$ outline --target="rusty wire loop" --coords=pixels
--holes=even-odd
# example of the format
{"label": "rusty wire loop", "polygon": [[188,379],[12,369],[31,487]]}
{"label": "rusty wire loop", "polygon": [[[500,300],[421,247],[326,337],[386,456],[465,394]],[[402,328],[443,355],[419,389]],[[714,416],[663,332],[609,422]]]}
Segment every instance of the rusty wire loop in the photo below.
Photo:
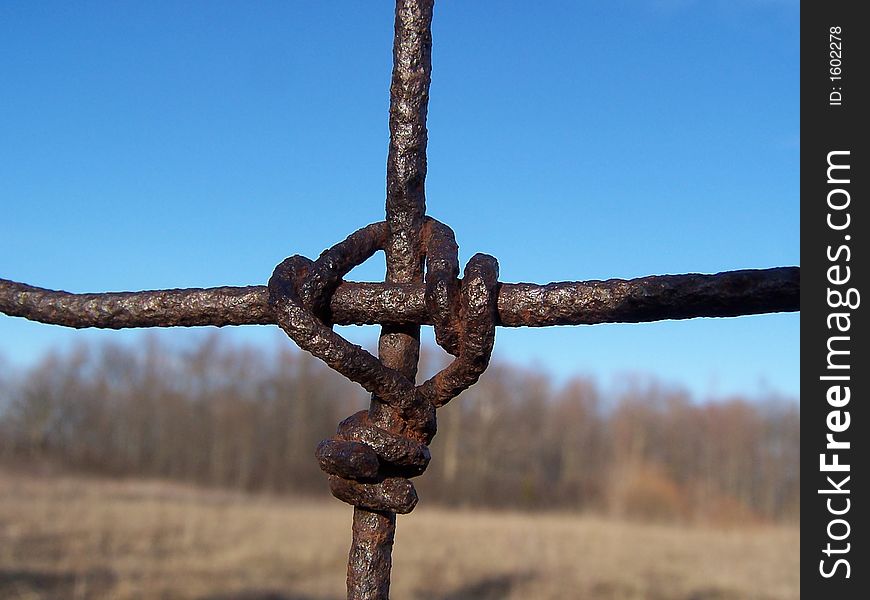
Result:
{"label": "rusty wire loop", "polygon": [[376,223],[359,230],[326,251],[315,262],[301,256],[290,257],[277,266],[268,284],[270,298],[279,326],[300,346],[398,411],[408,432],[402,435],[372,424],[368,412],[355,414],[340,425],[336,437],[319,444],[316,454],[321,467],[328,475],[333,495],[349,504],[371,511],[411,512],[418,500],[410,478],[423,474],[430,457],[427,446],[436,432],[435,410],[477,381],[489,362],[495,338],[498,265],[494,257],[477,253],[467,264],[463,280],[458,280],[458,248],[451,229],[428,216],[424,223],[423,239],[426,262],[426,303],[434,313],[436,337],[442,347],[456,357],[448,366],[420,385],[388,366],[359,346],[353,345],[331,329],[328,300],[345,274],[384,247],[387,223]]}

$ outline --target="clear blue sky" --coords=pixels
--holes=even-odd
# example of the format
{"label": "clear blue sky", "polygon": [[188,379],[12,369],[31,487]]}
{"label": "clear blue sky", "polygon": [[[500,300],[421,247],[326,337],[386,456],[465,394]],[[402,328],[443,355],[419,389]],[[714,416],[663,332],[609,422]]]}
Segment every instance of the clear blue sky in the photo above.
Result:
{"label": "clear blue sky", "polygon": [[[11,0],[0,3],[0,277],[76,292],[264,283],[279,260],[297,252],[313,257],[357,228],[383,218],[393,3],[389,2],[35,2]],[[454,227],[463,262],[479,250],[499,257],[503,282],[540,282],[799,265],[799,3],[795,0],[645,0],[602,2],[443,1],[436,3],[427,190],[429,213]],[[559,375],[592,374],[608,384],[627,372],[652,373],[701,395],[768,392],[798,396],[799,315],[786,315],[498,332],[495,357],[546,366]],[[10,364],[29,364],[49,348],[63,348],[80,339],[136,339],[142,332],[74,331],[0,316],[0,352]],[[272,327],[244,327],[230,334],[254,344],[285,344]],[[377,259],[352,274],[357,279],[382,279],[383,260]],[[371,346],[377,330],[350,328],[348,337]],[[202,332],[171,330],[163,337],[183,341]]]}

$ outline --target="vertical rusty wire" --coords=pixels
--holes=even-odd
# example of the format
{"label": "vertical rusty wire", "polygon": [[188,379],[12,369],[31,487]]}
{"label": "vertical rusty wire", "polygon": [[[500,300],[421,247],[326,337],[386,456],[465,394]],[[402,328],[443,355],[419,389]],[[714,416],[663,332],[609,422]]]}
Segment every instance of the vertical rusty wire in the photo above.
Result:
{"label": "vertical rusty wire", "polygon": [[[386,220],[388,227],[388,237],[385,251],[387,267],[386,281],[392,283],[418,283],[423,281],[423,258],[421,233],[425,211],[425,191],[427,131],[426,124],[431,68],[431,23],[434,0],[397,0],[396,8],[389,124],[390,140],[387,168]],[[348,564],[347,587],[349,600],[387,600],[389,596],[391,559],[396,523],[396,514],[354,508],[353,535]],[[419,355],[420,326],[388,326],[384,325],[379,338],[379,357],[385,366],[398,370],[411,380],[415,380]],[[373,395],[369,411],[372,422],[388,430],[414,437],[394,410]]]}

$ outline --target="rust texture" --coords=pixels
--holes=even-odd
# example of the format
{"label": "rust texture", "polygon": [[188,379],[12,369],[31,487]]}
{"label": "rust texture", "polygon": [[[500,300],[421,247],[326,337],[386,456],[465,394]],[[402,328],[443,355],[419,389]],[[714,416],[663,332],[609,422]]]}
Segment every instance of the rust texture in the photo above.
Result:
{"label": "rust texture", "polygon": [[[455,359],[445,368],[420,385],[415,385],[416,368],[409,370],[403,356],[394,355],[400,350],[410,352],[416,361],[419,348],[417,336],[386,327],[387,352],[382,343],[379,359],[333,332],[329,299],[345,274],[380,250],[385,250],[389,230],[387,222],[369,225],[322,253],[315,262],[298,255],[285,259],[274,271],[268,285],[269,303],[280,327],[301,347],[373,394],[370,410],[351,416],[340,424],[335,438],[320,443],[315,455],[327,475],[333,496],[354,506],[354,535],[348,571],[348,593],[350,598],[386,598],[389,590],[390,544],[394,535],[395,515],[411,512],[418,500],[411,478],[422,474],[431,458],[427,447],[436,432],[435,410],[476,382],[489,363],[495,336],[497,308],[498,264],[494,257],[477,253],[467,264],[462,281],[458,280],[458,247],[450,228],[427,216],[421,230],[422,252],[426,261],[425,304],[436,310],[435,336]],[[396,335],[407,335],[416,342],[406,346],[406,340]]]}
{"label": "rust texture", "polygon": [[[266,286],[179,289],[88,294],[73,294],[0,279],[0,312],[40,322],[78,328],[112,328],[278,324],[300,347],[373,394],[369,408],[341,421],[333,438],[321,442],[314,453],[335,497],[354,506],[352,543],[348,560],[348,600],[388,600],[396,515],[410,513],[419,501],[411,479],[424,473],[431,457],[428,446],[436,432],[436,410],[476,382],[489,364],[497,327],[571,325],[731,316],[799,310],[800,268],[791,267],[718,273],[652,276],[628,280],[558,282],[544,285],[498,282],[498,262],[491,256],[476,253],[468,262],[460,279],[458,248],[452,229],[426,215],[425,189],[427,132],[426,124],[431,68],[431,27],[433,0],[397,0],[390,101],[385,220],[359,229],[312,260],[298,255],[285,259],[274,270]],[[426,382],[416,385],[420,325],[434,325],[436,342],[455,359]],[[377,357],[334,332],[335,324],[381,324]],[[345,282],[343,276],[380,250],[386,254],[387,271],[384,283]]]}
{"label": "rust texture", "polygon": [[[431,28],[434,0],[396,0],[393,51],[393,69],[391,78],[389,120],[390,139],[386,172],[386,218],[388,226],[385,281],[391,283],[414,283],[422,281],[422,226],[426,210],[425,192],[427,132],[426,123],[431,75]],[[395,512],[368,510],[360,502],[354,509],[351,546],[347,572],[347,596],[349,600],[388,600],[396,521]],[[415,380],[419,355],[419,325],[390,325],[384,324],[379,338],[378,353],[385,366],[395,369],[411,382]],[[402,433],[409,429],[397,411],[373,394],[369,410],[371,423],[388,431]]]}
{"label": "rust texture", "polygon": [[[654,276],[625,280],[557,282],[544,285],[528,283],[500,283],[498,287],[497,325],[507,327],[535,327],[613,323],[631,323],[702,317],[728,317],[799,310],[800,267],[780,267],[768,269],[731,271],[715,274],[691,274]],[[103,328],[114,329],[148,327],[257,325],[277,324],[265,286],[178,289],[132,292],[73,294],[0,279],[0,313],[44,323],[76,328]],[[426,301],[426,287],[422,284],[340,282],[329,301],[332,323],[339,325],[404,324],[431,325],[437,320]]]}

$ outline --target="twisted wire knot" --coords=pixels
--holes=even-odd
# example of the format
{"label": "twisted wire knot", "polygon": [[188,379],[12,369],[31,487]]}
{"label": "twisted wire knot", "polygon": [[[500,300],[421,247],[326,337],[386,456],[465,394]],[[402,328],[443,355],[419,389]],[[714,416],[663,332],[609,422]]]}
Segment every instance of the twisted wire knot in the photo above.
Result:
{"label": "twisted wire knot", "polygon": [[497,312],[498,263],[494,257],[477,253],[467,264],[463,279],[459,280],[458,248],[451,228],[427,216],[422,234],[425,263],[426,304],[434,324],[437,343],[456,358],[434,376],[418,386],[398,371],[384,366],[380,360],[359,346],[352,344],[332,330],[329,299],[345,274],[384,247],[388,230],[385,222],[374,223],[351,234],[348,238],[323,252],[315,262],[296,254],[278,265],[269,281],[269,298],[279,326],[301,347],[373,394],[374,398],[395,408],[401,419],[401,432],[389,431],[372,423],[366,410],[342,420],[334,437],[319,443],[316,453],[321,469],[327,473],[332,494],[344,502],[370,510],[408,513],[416,506],[417,495],[410,478],[423,474],[431,458],[428,446],[436,431],[435,410],[476,382],[488,365],[494,341]]}

